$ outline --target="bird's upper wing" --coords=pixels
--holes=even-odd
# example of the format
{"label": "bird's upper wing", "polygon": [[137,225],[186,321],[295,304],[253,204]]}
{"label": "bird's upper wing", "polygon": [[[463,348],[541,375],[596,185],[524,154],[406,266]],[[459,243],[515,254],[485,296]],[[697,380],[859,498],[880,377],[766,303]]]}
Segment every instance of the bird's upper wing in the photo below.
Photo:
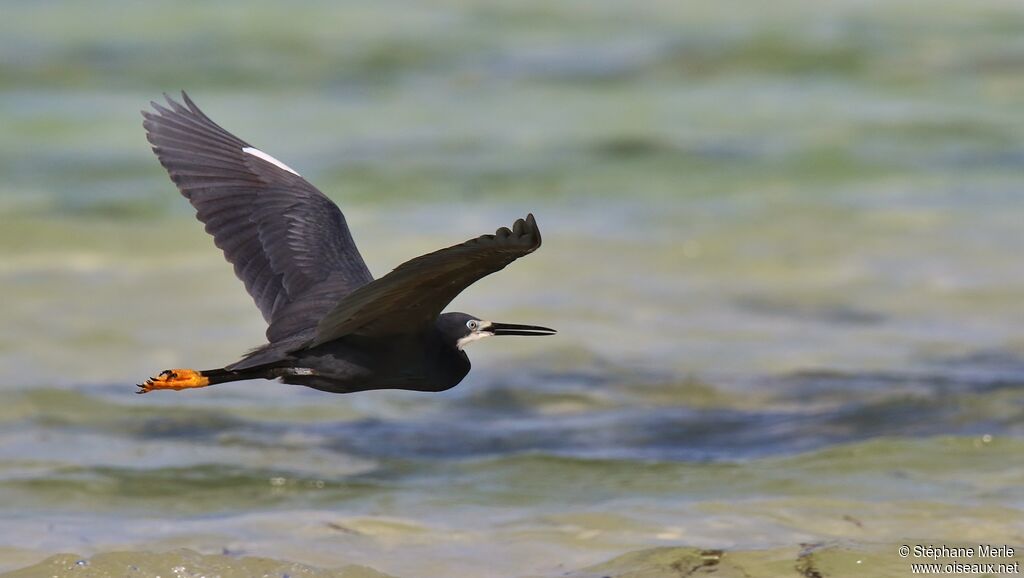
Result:
{"label": "bird's upper wing", "polygon": [[541,244],[541,234],[531,213],[526,219],[518,219],[511,230],[505,227],[498,229],[494,235],[486,235],[407,261],[388,274],[357,289],[343,299],[319,322],[316,338],[308,345],[316,345],[348,335],[384,335],[414,331],[433,322],[441,312],[462,290],[483,277],[500,270],[513,261],[536,250]]}
{"label": "bird's upper wing", "polygon": [[342,297],[373,279],[355,245],[342,212],[329,198],[284,164],[244,142],[213,122],[182,92],[183,105],[166,96],[167,106],[151,102],[154,112],[143,111],[145,129],[152,148],[176,185],[197,211],[197,216],[222,250],[268,323],[267,336],[271,342],[313,327]]}

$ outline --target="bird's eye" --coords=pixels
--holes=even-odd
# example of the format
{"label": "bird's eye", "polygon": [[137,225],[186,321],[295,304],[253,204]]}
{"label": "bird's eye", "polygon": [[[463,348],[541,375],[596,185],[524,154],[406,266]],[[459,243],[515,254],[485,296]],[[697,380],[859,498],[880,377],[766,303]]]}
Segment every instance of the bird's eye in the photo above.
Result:
{"label": "bird's eye", "polygon": [[469,329],[473,331],[476,331],[479,327],[479,322],[475,320],[469,320],[466,324]]}

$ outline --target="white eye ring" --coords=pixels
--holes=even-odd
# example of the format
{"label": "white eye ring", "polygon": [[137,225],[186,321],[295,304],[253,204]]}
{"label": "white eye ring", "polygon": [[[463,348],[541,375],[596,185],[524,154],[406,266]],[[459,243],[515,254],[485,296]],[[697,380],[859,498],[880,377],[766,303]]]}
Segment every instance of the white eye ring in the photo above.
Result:
{"label": "white eye ring", "polygon": [[468,321],[467,321],[466,325],[470,330],[475,331],[478,329],[480,325],[478,321],[474,320],[470,320]]}

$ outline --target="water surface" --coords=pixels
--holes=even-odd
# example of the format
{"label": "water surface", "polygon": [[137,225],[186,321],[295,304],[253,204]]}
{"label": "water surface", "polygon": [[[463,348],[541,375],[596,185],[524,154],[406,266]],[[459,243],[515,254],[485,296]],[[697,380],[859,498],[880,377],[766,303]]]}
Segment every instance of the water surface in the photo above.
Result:
{"label": "water surface", "polygon": [[[1024,543],[1024,269],[1021,265],[1024,14],[1014,2],[785,2],[762,6],[715,3],[518,2],[499,6],[457,2],[283,5],[239,2],[225,5],[12,3],[0,21],[0,473],[0,568],[27,575],[669,576],[714,570],[719,576],[907,575],[899,544]],[[386,391],[339,396],[268,382],[226,384],[200,391],[133,396],[134,384],[164,367],[220,367],[263,339],[259,313],[148,151],[137,110],[161,93],[181,88],[226,127],[301,171],[341,205],[371,270],[380,276],[405,259],[492,230],[532,210],[544,233],[544,248],[467,291],[451,307],[488,318],[558,327],[556,338],[486,341],[471,348],[474,371],[458,388],[438,395]]]}

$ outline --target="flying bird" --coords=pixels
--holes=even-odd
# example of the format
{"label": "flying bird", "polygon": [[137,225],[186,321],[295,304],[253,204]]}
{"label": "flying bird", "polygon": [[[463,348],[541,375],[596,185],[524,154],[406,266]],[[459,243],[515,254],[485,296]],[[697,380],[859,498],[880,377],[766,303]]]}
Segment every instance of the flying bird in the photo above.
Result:
{"label": "flying bird", "polygon": [[183,91],[179,102],[165,95],[166,105],[151,102],[153,111],[142,111],[147,138],[159,160],[183,196],[188,199],[268,323],[266,342],[235,363],[213,370],[168,369],[140,384],[138,392],[190,389],[239,380],[275,379],[336,394],[381,389],[440,391],[456,386],[471,369],[464,347],[475,340],[497,335],[550,335],[556,332],[546,327],[493,322],[466,313],[441,311],[469,285],[541,247],[541,234],[532,214],[494,232],[410,260],[375,280],[358,251],[340,208],[289,166],[228,132],[206,116]]}

